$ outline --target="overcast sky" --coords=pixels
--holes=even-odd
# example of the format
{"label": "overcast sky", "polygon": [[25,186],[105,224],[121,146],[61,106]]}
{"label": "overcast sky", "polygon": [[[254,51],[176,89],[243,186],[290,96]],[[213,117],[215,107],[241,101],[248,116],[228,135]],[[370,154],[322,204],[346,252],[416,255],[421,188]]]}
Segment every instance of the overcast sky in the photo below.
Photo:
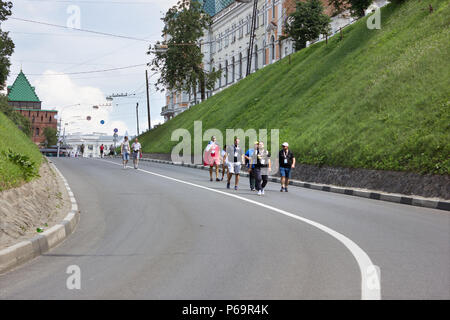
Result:
{"label": "overcast sky", "polygon": [[[11,58],[11,73],[6,84],[11,85],[21,68],[33,85],[41,101],[43,109],[57,109],[63,117],[63,123],[69,123],[66,132],[104,132],[112,135],[113,128],[118,128],[121,135],[127,131],[131,135],[136,134],[136,103],[139,102],[140,131],[147,130],[147,114],[145,90],[145,66],[107,72],[76,75],[66,74],[71,73],[116,68],[147,63],[152,58],[146,54],[149,44],[161,39],[162,22],[161,18],[168,8],[176,4],[176,0],[13,0],[12,17],[37,21],[66,26],[73,26],[80,22],[80,28],[90,30],[149,40],[148,42],[105,36],[10,19],[2,24],[2,29],[10,32],[10,36],[15,44],[15,51]],[[163,122],[160,112],[165,103],[164,93],[157,93],[151,85],[151,113],[152,125]],[[114,99],[111,107],[91,108],[95,105],[107,104],[106,96],[116,93],[137,93],[136,96]],[[158,75],[154,75],[149,82],[154,82]],[[91,115],[92,121],[84,120]],[[101,125],[100,120],[105,120],[105,124]]]}

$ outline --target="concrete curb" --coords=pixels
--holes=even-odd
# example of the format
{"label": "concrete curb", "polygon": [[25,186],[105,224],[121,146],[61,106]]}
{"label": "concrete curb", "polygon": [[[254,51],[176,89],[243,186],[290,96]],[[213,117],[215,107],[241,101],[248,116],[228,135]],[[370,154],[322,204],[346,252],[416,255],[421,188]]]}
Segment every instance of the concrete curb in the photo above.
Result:
{"label": "concrete curb", "polygon": [[75,229],[80,219],[80,215],[75,198],[65,178],[64,177],[54,164],[49,161],[49,163],[58,174],[64,183],[69,195],[72,205],[71,211],[67,215],[62,222],[52,227],[29,240],[23,241],[0,251],[0,274],[4,273],[46,252],[59,244],[69,236]]}
{"label": "concrete curb", "polygon": [[[344,187],[306,182],[295,180],[291,180],[289,184],[294,186],[329,192],[337,193],[354,196],[397,203],[442,210],[450,211],[450,201],[442,199],[430,198],[400,194],[386,193],[373,190]],[[166,164],[182,166],[206,170],[206,166],[186,163],[175,163],[171,161],[161,160],[156,159],[142,158],[141,161],[145,161]],[[269,181],[280,183],[280,178],[271,176],[269,176]],[[242,172],[241,176],[248,177],[248,173]]]}

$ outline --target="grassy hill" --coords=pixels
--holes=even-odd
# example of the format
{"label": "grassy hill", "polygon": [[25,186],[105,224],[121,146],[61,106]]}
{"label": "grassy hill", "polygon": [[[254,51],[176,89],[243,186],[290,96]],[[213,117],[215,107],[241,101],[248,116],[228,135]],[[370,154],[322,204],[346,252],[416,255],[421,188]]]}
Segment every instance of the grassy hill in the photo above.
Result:
{"label": "grassy hill", "polygon": [[[344,40],[340,40],[338,35],[329,40],[328,45],[322,42],[293,54],[290,65],[287,58],[258,71],[245,79],[142,136],[141,141],[145,152],[168,153],[177,142],[170,142],[171,133],[178,128],[186,128],[192,133],[194,120],[203,120],[203,129],[218,128],[224,132],[226,128],[280,129],[280,140],[289,142],[299,162],[310,164],[445,174],[450,174],[450,17],[450,0],[431,0],[426,2],[407,1],[401,5],[391,4],[383,8],[381,14],[381,30],[368,30],[365,18],[344,29]],[[428,6],[430,2],[435,10],[429,14]]]}
{"label": "grassy hill", "polygon": [[30,180],[34,177],[36,177],[41,163],[43,159],[36,145],[31,140],[31,139],[18,129],[16,125],[1,112],[0,113],[0,191],[10,188],[18,186],[25,182]]}

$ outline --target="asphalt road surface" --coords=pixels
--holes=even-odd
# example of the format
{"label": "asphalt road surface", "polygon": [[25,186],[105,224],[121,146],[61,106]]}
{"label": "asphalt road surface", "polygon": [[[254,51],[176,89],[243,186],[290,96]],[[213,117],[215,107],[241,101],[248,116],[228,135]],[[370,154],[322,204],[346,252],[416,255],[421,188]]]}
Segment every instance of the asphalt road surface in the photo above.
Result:
{"label": "asphalt road surface", "polygon": [[[448,212],[294,187],[287,193],[280,193],[278,184],[269,182],[265,196],[259,197],[248,189],[248,178],[241,178],[240,190],[227,190],[225,182],[210,182],[207,171],[154,163],[141,163],[140,170],[121,168],[118,160],[101,160],[66,158],[53,160],[69,183],[81,212],[81,220],[75,232],[64,242],[49,252],[7,273],[0,276],[0,299],[359,299],[363,298],[402,299],[450,299],[450,216]],[[68,266],[78,266],[81,272],[81,289],[67,289]]]}

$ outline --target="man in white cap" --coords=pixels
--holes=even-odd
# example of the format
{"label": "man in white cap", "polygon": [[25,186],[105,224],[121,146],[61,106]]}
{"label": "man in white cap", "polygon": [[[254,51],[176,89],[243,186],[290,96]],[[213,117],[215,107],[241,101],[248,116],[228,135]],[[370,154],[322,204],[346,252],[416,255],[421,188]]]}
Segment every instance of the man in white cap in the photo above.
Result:
{"label": "man in white cap", "polygon": [[284,192],[282,191],[288,192],[287,188],[289,184],[289,181],[291,173],[291,169],[295,168],[295,158],[293,154],[289,149],[289,145],[286,141],[282,145],[282,150],[280,150],[279,155],[279,162],[281,181],[281,188],[280,192]]}

